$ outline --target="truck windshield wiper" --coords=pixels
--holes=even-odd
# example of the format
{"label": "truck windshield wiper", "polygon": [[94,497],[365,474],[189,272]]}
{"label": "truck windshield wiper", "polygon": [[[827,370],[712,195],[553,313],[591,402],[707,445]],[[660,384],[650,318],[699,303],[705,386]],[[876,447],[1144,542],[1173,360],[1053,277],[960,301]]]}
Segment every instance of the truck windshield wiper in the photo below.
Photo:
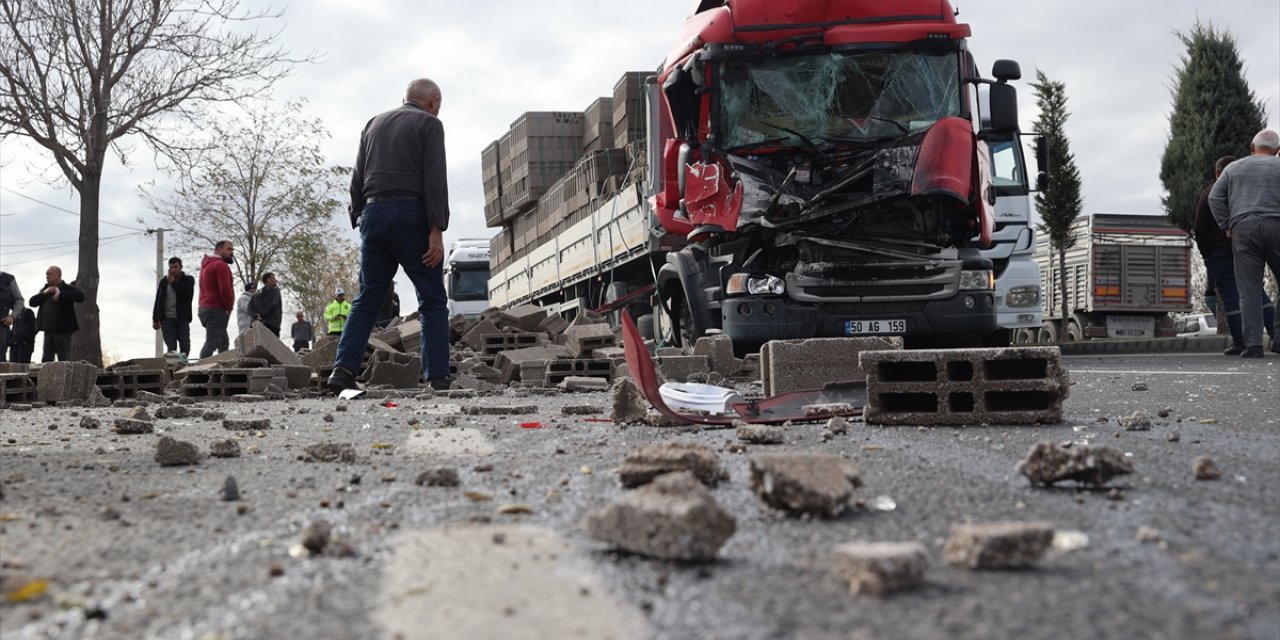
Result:
{"label": "truck windshield wiper", "polygon": [[776,130],[785,132],[795,136],[813,150],[819,150],[819,146],[811,139],[805,135],[795,130],[768,122],[760,121],[760,124]]}

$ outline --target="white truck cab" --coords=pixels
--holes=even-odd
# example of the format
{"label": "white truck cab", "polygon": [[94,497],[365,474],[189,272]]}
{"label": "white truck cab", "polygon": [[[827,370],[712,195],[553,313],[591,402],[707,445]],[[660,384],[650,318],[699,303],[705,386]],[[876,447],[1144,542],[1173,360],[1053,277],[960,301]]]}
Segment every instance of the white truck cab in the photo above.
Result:
{"label": "white truck cab", "polygon": [[450,318],[460,314],[470,318],[476,317],[485,309],[489,307],[488,282],[490,275],[490,241],[486,239],[464,238],[453,242],[447,255],[444,266],[444,276]]}

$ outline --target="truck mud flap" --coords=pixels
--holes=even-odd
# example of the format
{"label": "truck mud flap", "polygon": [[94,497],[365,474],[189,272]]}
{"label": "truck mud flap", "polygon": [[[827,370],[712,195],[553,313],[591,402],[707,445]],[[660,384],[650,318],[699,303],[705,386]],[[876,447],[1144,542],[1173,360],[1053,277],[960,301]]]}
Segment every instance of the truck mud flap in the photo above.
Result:
{"label": "truck mud flap", "polygon": [[[737,421],[758,424],[778,424],[788,422],[808,422],[825,420],[834,417],[860,417],[867,398],[866,384],[862,382],[831,383],[820,389],[789,392],[761,400],[732,404],[738,416],[712,416],[681,413],[670,408],[661,397],[656,369],[637,328],[629,313],[624,311],[622,315],[623,336],[625,356],[630,374],[636,381],[642,394],[657,411],[671,418],[694,424],[728,427]],[[827,410],[805,412],[806,407],[816,407],[827,405]],[[835,411],[835,406],[842,404],[848,406]]]}

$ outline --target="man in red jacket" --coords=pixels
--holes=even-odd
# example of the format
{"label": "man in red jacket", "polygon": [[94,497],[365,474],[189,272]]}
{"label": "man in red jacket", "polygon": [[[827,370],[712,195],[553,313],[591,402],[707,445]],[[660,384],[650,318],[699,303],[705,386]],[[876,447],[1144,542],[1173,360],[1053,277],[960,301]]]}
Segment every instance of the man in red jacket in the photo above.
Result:
{"label": "man in red jacket", "polygon": [[204,257],[199,272],[199,287],[198,316],[206,331],[206,340],[200,352],[201,360],[229,349],[229,340],[227,329],[229,319],[234,310],[235,295],[230,265],[233,261],[233,246],[231,241],[224,240],[217,243],[213,253]]}

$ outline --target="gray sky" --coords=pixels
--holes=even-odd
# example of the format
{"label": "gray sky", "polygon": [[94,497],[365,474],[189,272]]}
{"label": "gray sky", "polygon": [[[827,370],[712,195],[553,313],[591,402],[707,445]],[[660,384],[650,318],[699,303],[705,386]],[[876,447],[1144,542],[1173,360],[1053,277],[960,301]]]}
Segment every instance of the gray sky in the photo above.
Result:
{"label": "gray sky", "polygon": [[[608,95],[624,70],[654,70],[678,37],[691,0],[655,0],[641,4],[601,0],[486,1],[465,3],[412,0],[309,0],[286,7],[281,41],[299,55],[316,50],[323,62],[301,67],[276,88],[276,99],[307,98],[306,115],[320,117],[333,135],[322,147],[331,164],[352,164],[360,128],[370,116],[399,104],[407,80],[426,75],[442,85],[453,220],[445,240],[493,235],[483,224],[479,152],[524,111],[584,109],[596,97]],[[1280,2],[1259,0],[1206,3],[1189,0],[1040,0],[1019,5],[991,0],[959,0],[960,19],[972,26],[971,48],[986,71],[997,57],[1020,61],[1025,79],[1019,84],[1022,122],[1027,129],[1037,115],[1027,82],[1038,68],[1067,86],[1071,114],[1067,130],[1081,172],[1086,212],[1160,213],[1159,161],[1168,133],[1171,76],[1183,47],[1172,31],[1190,29],[1197,19],[1227,29],[1237,40],[1249,84],[1266,107],[1269,128],[1280,128]],[[0,268],[15,274],[26,297],[37,291],[47,265],[58,264],[73,278],[78,221],[73,215],[16,195],[13,191],[70,211],[79,210],[75,192],[67,186],[45,184],[50,163],[24,141],[9,139],[0,144]],[[151,237],[130,235],[105,242],[101,251],[103,344],[116,357],[148,356],[154,348],[149,313],[155,289],[155,243]],[[102,195],[102,237],[132,233],[104,222],[138,228],[137,217],[154,226],[158,221],[135,194],[137,185],[154,179],[165,185],[141,142],[129,141],[129,168],[114,162],[107,168]],[[410,284],[401,277],[402,310],[414,308]],[[335,218],[334,233],[355,240],[344,215]],[[197,351],[204,337],[197,322],[191,336]],[[191,273],[201,256],[182,256]]]}

